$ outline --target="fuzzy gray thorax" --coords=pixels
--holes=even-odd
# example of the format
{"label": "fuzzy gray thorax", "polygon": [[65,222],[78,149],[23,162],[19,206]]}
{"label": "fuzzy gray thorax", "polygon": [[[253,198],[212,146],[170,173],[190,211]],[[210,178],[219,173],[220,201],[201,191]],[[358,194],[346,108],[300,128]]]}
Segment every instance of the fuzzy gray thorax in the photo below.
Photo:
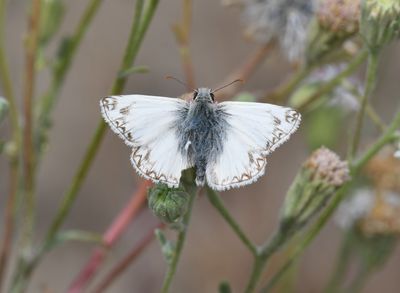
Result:
{"label": "fuzzy gray thorax", "polygon": [[208,165],[216,160],[217,157],[222,153],[223,147],[223,143],[227,126],[226,119],[226,114],[220,106],[213,101],[211,90],[204,88],[199,88],[194,94],[194,99],[190,104],[186,112],[182,114],[178,129],[179,147],[182,153],[196,169],[196,183],[203,186],[205,182],[205,172]]}

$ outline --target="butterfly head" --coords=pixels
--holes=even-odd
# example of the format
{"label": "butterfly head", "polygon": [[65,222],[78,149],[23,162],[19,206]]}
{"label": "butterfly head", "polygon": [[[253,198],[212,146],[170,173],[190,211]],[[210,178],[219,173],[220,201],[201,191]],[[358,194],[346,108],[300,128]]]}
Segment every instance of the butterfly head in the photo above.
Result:
{"label": "butterfly head", "polygon": [[199,88],[195,90],[194,91],[193,96],[193,100],[199,102],[203,102],[214,103],[214,95],[213,91],[209,88]]}

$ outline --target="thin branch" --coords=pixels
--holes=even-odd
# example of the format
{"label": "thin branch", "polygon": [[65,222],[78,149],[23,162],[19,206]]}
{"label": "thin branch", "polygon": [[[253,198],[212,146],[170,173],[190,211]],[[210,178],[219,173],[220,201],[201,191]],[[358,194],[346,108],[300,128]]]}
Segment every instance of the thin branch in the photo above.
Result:
{"label": "thin branch", "polygon": [[176,24],[172,26],[176,41],[177,41],[182,62],[183,70],[185,74],[187,89],[188,91],[192,91],[196,86],[194,75],[194,71],[193,64],[190,52],[190,39],[192,16],[192,0],[183,0],[183,10],[181,23]]}
{"label": "thin branch", "polygon": [[346,69],[345,69],[334,78],[322,86],[320,88],[317,92],[313,94],[309,97],[305,99],[304,98],[305,102],[301,104],[298,108],[301,111],[307,110],[305,109],[322,96],[330,92],[346,77],[350,75],[364,62],[368,55],[368,52],[365,50],[359,54],[353,61],[349,63]]}
{"label": "thin branch", "polygon": [[281,102],[287,98],[289,97],[289,96],[299,85],[313,70],[315,66],[307,65],[309,66],[303,66],[298,69],[286,82],[280,85],[275,89],[264,97],[265,98],[261,99],[267,102]]}
{"label": "thin branch", "polygon": [[[106,126],[103,120],[100,121],[94,134],[83,159],[70,186],[63,199],[56,216],[48,232],[47,239],[52,239],[61,226],[68,214],[84,181],[93,162],[105,134]],[[129,69],[134,61],[137,55],[145,34],[152,19],[155,11],[158,4],[159,0],[150,0],[146,2],[146,7],[142,10],[144,0],[138,0],[136,3],[135,15],[125,53],[119,72]],[[117,77],[113,86],[111,93],[113,95],[120,94],[124,88],[127,78],[125,77]]]}
{"label": "thin branch", "polygon": [[154,231],[157,229],[161,229],[165,226],[163,223],[159,223],[156,227],[151,228],[143,238],[141,239],[139,244],[135,245],[133,249],[115,266],[112,269],[99,284],[93,291],[93,293],[99,293],[103,292],[124,273],[126,269],[127,269],[148,246],[154,239]]}
{"label": "thin branch", "polygon": [[374,53],[370,53],[368,56],[368,64],[366,76],[366,80],[365,91],[361,101],[361,107],[358,113],[355,130],[354,134],[354,138],[351,147],[350,154],[350,158],[355,156],[360,142],[362,126],[363,126],[363,122],[369,99],[375,86],[376,77],[377,73],[378,61],[378,56]]}
{"label": "thin branch", "polygon": [[0,293],[2,291],[4,275],[7,267],[9,257],[11,253],[11,248],[14,231],[14,223],[15,219],[14,208],[18,189],[20,166],[18,160],[18,155],[20,147],[20,130],[19,115],[17,107],[8,65],[7,60],[5,46],[5,26],[6,4],[6,0],[0,0],[0,82],[3,88],[4,94],[9,103],[12,131],[12,141],[14,145],[15,151],[10,159],[9,168],[9,193],[7,199],[7,204],[5,205],[4,220],[4,231],[2,237],[2,241],[0,249]]}
{"label": "thin branch", "polygon": [[245,246],[247,247],[254,257],[257,257],[257,248],[246,235],[239,225],[231,215],[224,205],[220,197],[216,192],[209,188],[207,188],[207,194],[208,198],[211,203],[217,210],[225,220]]}
{"label": "thin branch", "polygon": [[47,139],[47,132],[51,124],[51,114],[55,104],[57,96],[68,72],[71,66],[72,62],[81,42],[100,6],[103,0],[91,0],[87,6],[72,36],[68,40],[68,49],[65,55],[61,56],[59,60],[57,60],[53,72],[50,86],[46,93],[39,102],[39,115],[36,128],[35,139],[36,151],[38,152],[42,149],[42,145]]}
{"label": "thin branch", "polygon": [[136,217],[146,201],[147,191],[148,187],[152,184],[148,181],[143,181],[138,190],[133,195],[129,203],[124,208],[104,234],[103,239],[103,243],[107,250],[104,249],[104,247],[95,249],[86,264],[71,284],[68,290],[69,293],[75,293],[82,292],[92,279],[101,265],[109,249],[118,241],[134,218]]}
{"label": "thin branch", "polygon": [[182,222],[183,226],[179,232],[177,241],[174,253],[173,258],[169,266],[166,274],[161,292],[164,293],[168,293],[174,276],[175,274],[180,257],[186,237],[188,227],[192,211],[193,204],[196,197],[196,189],[193,189],[190,193],[190,197],[188,210],[185,215]]}
{"label": "thin branch", "polygon": [[26,205],[24,225],[23,240],[25,247],[32,241],[35,204],[34,191],[34,160],[35,162],[33,147],[33,121],[32,117],[33,105],[33,99],[35,88],[36,73],[35,66],[38,46],[39,30],[41,7],[41,0],[32,0],[32,9],[28,25],[28,35],[26,45],[26,58],[24,84],[23,90],[24,119],[24,130],[23,141],[24,147],[23,156],[25,184],[25,199]]}
{"label": "thin branch", "polygon": [[[218,88],[227,84],[237,79],[241,79],[245,81],[249,80],[250,78],[263,63],[263,62],[274,47],[274,43],[268,43],[268,44],[258,47],[255,51],[250,53],[248,57],[245,60],[239,67],[234,69],[232,73],[230,73],[226,79],[214,88]],[[240,84],[238,83],[219,91],[218,99],[222,101],[233,97],[237,93],[240,88]]]}

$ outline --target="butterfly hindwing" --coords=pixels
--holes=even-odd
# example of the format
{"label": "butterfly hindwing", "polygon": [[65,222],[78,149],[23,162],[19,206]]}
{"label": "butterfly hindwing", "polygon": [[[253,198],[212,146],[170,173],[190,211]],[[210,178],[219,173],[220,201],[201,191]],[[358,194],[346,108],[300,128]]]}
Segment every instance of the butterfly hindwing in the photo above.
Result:
{"label": "butterfly hindwing", "polygon": [[184,100],[171,98],[140,95],[128,95],[124,96],[111,96],[101,99],[100,104],[102,114],[106,122],[110,125],[111,129],[123,139],[128,146],[132,147],[131,162],[134,167],[140,175],[157,183],[164,183],[171,187],[178,187],[181,175],[181,171],[190,167],[187,159],[183,157],[178,147],[178,143],[176,131],[176,122],[179,118],[179,115],[187,108],[187,104]]}
{"label": "butterfly hindwing", "polygon": [[264,174],[265,168],[267,163],[266,156],[273,151],[284,142],[289,139],[290,135],[298,128],[301,118],[299,113],[292,109],[270,104],[258,103],[236,102],[223,102],[218,105],[227,115],[226,121],[228,126],[225,145],[222,152],[214,162],[209,162],[206,173],[208,186],[216,190],[224,190],[249,184],[255,181]]}

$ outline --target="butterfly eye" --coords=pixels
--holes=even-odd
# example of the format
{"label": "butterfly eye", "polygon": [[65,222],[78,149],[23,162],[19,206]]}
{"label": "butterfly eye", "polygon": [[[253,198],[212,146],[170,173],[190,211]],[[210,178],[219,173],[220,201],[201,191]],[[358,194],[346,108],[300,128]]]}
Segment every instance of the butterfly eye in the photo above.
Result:
{"label": "butterfly eye", "polygon": [[210,93],[210,96],[213,102],[214,102],[215,98],[214,94],[212,93]]}
{"label": "butterfly eye", "polygon": [[193,95],[193,99],[194,101],[197,97],[198,96],[198,92],[196,91],[194,91]]}

